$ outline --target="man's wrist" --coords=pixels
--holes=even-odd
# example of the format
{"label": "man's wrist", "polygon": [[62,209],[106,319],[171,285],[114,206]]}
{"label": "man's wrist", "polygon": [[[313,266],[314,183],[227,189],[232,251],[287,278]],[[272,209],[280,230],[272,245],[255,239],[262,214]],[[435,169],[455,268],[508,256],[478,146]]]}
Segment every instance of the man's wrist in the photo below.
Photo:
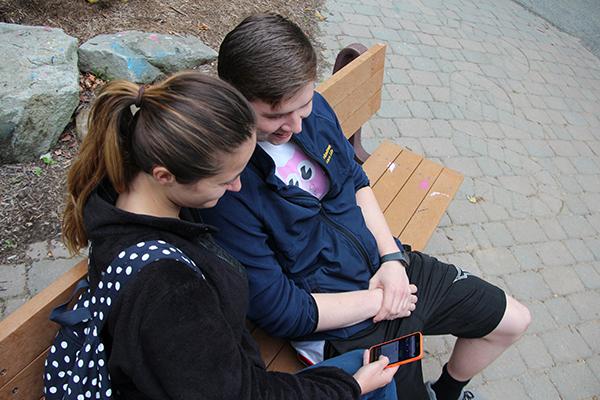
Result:
{"label": "man's wrist", "polygon": [[373,311],[373,317],[380,310],[383,300],[383,290],[380,288],[370,289],[370,291],[373,301],[370,303],[374,306],[373,307],[371,311]]}

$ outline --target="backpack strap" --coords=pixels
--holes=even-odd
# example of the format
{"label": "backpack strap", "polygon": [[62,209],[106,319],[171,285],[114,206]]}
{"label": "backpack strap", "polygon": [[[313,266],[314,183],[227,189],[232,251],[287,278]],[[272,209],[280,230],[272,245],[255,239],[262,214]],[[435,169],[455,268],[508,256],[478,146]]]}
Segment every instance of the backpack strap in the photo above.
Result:
{"label": "backpack strap", "polygon": [[87,308],[75,308],[72,310],[67,309],[77,294],[79,292],[83,289],[89,289],[89,284],[87,277],[80,280],[77,284],[68,300],[51,311],[50,320],[58,323],[63,326],[73,326],[83,321],[91,318],[91,314]]}
{"label": "backpack strap", "polygon": [[[93,294],[89,291],[89,282],[87,277],[79,281],[69,301],[57,307],[51,312],[50,319],[64,326],[73,326],[91,319],[96,319],[96,326],[100,331],[104,322],[104,318],[110,310],[111,305],[118,293],[131,278],[144,267],[158,260],[171,259],[182,263],[194,271],[201,279],[205,279],[200,269],[196,266],[195,262],[186,256],[181,250],[162,240],[154,240],[135,244],[120,252],[101,275],[101,279]],[[83,289],[88,289],[81,294],[75,307],[71,310],[66,309],[77,293]]]}

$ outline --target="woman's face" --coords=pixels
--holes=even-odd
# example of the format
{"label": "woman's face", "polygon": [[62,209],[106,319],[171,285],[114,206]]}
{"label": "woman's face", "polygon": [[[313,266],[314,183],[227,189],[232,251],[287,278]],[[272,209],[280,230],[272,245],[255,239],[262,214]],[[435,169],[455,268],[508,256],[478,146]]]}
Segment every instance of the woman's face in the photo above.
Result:
{"label": "woman's face", "polygon": [[220,198],[224,195],[226,191],[239,191],[241,187],[240,175],[248,162],[254,150],[256,143],[256,135],[242,144],[230,154],[225,153],[221,153],[218,157],[222,166],[221,171],[216,175],[188,184],[174,183],[169,189],[167,195],[171,201],[180,207],[199,208],[209,208],[215,206]]}

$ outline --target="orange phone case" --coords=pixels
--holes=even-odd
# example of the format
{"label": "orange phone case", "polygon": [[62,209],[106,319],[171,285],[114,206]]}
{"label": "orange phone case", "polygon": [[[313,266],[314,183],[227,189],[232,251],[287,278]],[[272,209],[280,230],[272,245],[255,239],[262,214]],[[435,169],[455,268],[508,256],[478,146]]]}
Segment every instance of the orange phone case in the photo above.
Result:
{"label": "orange phone case", "polygon": [[380,347],[387,344],[395,341],[399,341],[407,337],[412,336],[416,334],[419,338],[419,354],[412,358],[400,361],[396,363],[392,363],[388,364],[385,368],[387,368],[401,365],[416,361],[422,359],[424,355],[423,346],[423,336],[421,332],[415,332],[410,334],[375,345],[369,348],[369,358],[371,358],[371,353],[374,348]]}

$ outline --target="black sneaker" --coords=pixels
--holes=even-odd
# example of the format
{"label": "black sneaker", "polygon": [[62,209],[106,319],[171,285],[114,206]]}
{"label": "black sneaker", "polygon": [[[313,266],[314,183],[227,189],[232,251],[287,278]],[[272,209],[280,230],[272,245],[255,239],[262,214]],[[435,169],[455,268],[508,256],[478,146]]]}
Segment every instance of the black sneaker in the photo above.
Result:
{"label": "black sneaker", "polygon": [[[456,400],[485,400],[483,397],[476,393],[469,390],[463,389],[460,394],[459,398]],[[426,389],[430,400],[437,400],[437,397],[435,391],[431,388],[432,383],[433,382],[429,381],[425,383]]]}

